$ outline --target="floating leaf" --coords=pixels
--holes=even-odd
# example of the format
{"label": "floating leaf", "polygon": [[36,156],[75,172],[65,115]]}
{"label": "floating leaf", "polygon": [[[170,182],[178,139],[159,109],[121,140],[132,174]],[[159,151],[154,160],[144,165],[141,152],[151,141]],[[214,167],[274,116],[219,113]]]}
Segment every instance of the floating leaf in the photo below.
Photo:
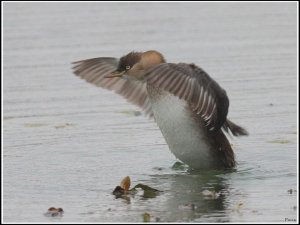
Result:
{"label": "floating leaf", "polygon": [[68,123],[65,123],[57,125],[56,124],[55,128],[58,129],[69,127],[74,126],[74,124]]}
{"label": "floating leaf", "polygon": [[125,192],[129,190],[131,183],[130,178],[131,177],[127,176],[124,178],[123,179],[120,184],[120,187],[124,189],[125,191]]}
{"label": "floating leaf", "polygon": [[291,142],[288,140],[280,140],[278,139],[276,140],[269,141],[269,143],[273,143],[282,144],[286,144]]}
{"label": "floating leaf", "polygon": [[144,190],[144,191],[148,191],[161,192],[159,190],[152,188],[147,185],[142,184],[138,184],[132,189],[140,188]]}
{"label": "floating leaf", "polygon": [[124,111],[120,111],[120,113],[129,115],[134,116],[139,116],[143,114],[139,111],[131,110],[126,110]]}
{"label": "floating leaf", "polygon": [[118,198],[119,197],[120,197],[125,194],[125,191],[122,187],[118,186],[117,186],[112,193],[114,195]]}
{"label": "floating leaf", "polygon": [[120,184],[120,186],[117,186],[112,193],[114,195],[118,198],[123,197],[124,197],[125,193],[126,195],[128,191],[129,190],[131,181],[130,182],[130,178],[129,176],[125,176],[127,177],[123,178]]}
{"label": "floating leaf", "polygon": [[181,162],[175,162],[172,167],[172,169],[177,170],[184,170],[188,168],[189,167],[185,164]]}
{"label": "floating leaf", "polygon": [[161,191],[155,189],[143,184],[138,184],[131,189],[129,190],[131,183],[130,178],[131,177],[127,176],[121,181],[120,186],[117,186],[112,193],[112,194],[116,196],[116,198],[130,198],[128,197],[133,196],[138,192],[137,188],[139,188],[143,190],[143,197],[146,198],[153,198],[157,196]]}
{"label": "floating leaf", "polygon": [[49,217],[62,216],[64,212],[62,208],[60,208],[50,207],[46,213],[44,213],[44,215]]}
{"label": "floating leaf", "polygon": [[146,199],[151,198],[155,198],[158,194],[158,192],[148,191],[144,191],[143,196],[142,197]]}
{"label": "floating leaf", "polygon": [[46,126],[49,124],[41,123],[25,123],[24,126],[26,127],[30,127],[32,128],[37,127],[41,127]]}
{"label": "floating leaf", "polygon": [[158,190],[150,187],[146,185],[142,184],[137,184],[134,188],[129,191],[133,191],[137,189],[137,188],[141,188],[144,191],[143,196],[145,198],[153,198],[157,196],[161,191]]}
{"label": "floating leaf", "polygon": [[149,213],[145,213],[141,216],[143,216],[143,222],[150,222],[150,214]]}

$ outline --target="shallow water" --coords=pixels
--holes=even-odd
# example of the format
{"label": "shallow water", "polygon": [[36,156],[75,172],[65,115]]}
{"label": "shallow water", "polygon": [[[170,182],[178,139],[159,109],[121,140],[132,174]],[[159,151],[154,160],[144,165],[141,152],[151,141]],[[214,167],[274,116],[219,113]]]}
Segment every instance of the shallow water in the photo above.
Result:
{"label": "shallow water", "polygon": [[[6,3],[4,5],[3,124],[3,222],[142,222],[144,212],[150,213],[150,221],[159,220],[163,222],[182,221],[203,222],[292,222],[297,219],[297,42],[296,22],[297,18],[296,3]],[[230,98],[229,118],[248,129],[251,136],[231,139],[236,153],[238,165],[234,171],[218,171],[192,172],[184,168],[171,168],[176,160],[169,150],[156,124],[151,120],[133,113],[139,109],[126,102],[122,97],[88,84],[72,75],[70,62],[99,56],[120,56],[132,50],[144,51],[150,49],[160,50],[170,62],[193,62],[202,67],[225,88]],[[139,194],[130,198],[130,202],[123,199],[115,199],[111,192],[127,174],[131,177],[132,184],[142,183],[163,191],[154,198],[144,198]],[[64,217],[46,217],[42,214],[51,206],[64,208]],[[216,192],[216,196],[203,196],[205,190]],[[196,206],[191,209],[188,204]]]}

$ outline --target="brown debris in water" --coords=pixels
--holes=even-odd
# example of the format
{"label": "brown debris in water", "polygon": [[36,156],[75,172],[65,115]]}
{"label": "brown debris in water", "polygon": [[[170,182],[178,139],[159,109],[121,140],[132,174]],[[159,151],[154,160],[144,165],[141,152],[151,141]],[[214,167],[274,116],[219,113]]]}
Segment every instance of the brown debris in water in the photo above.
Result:
{"label": "brown debris in water", "polygon": [[62,208],[60,208],[50,207],[46,213],[44,215],[49,217],[62,216],[64,212]]}
{"label": "brown debris in water", "polygon": [[125,198],[126,196],[126,200],[128,198],[127,194],[134,195],[139,191],[136,189],[142,189],[143,191],[143,198],[153,198],[157,196],[160,191],[143,184],[139,184],[135,185],[132,189],[129,189],[131,185],[131,181],[129,176],[126,176],[126,177],[122,179],[121,184],[116,187],[112,193],[112,194],[116,196],[116,198]]}

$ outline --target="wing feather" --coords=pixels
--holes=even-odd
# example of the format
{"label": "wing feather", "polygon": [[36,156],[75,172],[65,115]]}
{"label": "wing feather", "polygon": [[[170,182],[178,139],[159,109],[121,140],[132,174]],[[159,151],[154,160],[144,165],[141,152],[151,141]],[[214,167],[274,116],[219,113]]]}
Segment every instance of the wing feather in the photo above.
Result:
{"label": "wing feather", "polygon": [[207,125],[209,130],[219,130],[226,121],[229,107],[229,101],[226,92],[203,70],[193,64],[189,64],[181,63],[177,64],[169,63],[164,63],[149,69],[145,72],[144,76],[147,83],[161,89],[169,92],[188,102],[192,110],[200,116]]}
{"label": "wing feather", "polygon": [[106,88],[104,89],[112,90],[126,98],[130,102],[137,105],[143,109],[145,113],[151,117],[153,116],[151,105],[147,92],[146,85],[145,83],[128,80],[126,80],[119,78],[105,78],[105,76],[116,70],[118,65],[119,59],[115,58],[103,57],[95,58],[78,61],[73,63],[73,71],[75,75],[99,87]]}

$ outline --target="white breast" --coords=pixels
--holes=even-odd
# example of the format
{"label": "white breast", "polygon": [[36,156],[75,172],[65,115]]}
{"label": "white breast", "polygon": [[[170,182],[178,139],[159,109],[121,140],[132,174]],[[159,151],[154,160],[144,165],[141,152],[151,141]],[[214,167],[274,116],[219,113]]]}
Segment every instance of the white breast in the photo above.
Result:
{"label": "white breast", "polygon": [[202,130],[199,124],[191,117],[187,107],[187,103],[186,102],[171,94],[164,92],[157,93],[157,90],[154,90],[148,87],[148,91],[151,102],[154,115],[156,121],[172,153],[180,160],[195,169],[212,167],[216,163],[213,158],[212,155],[211,147],[208,141],[208,138]]}

